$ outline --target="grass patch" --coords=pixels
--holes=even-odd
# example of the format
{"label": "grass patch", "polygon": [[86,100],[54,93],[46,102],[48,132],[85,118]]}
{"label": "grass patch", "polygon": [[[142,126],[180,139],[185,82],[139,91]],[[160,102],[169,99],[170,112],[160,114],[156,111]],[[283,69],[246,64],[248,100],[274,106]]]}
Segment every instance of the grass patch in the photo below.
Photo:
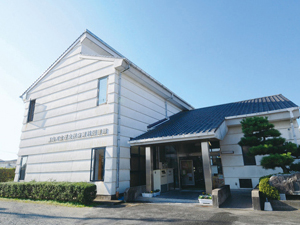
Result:
{"label": "grass patch", "polygon": [[0,197],[0,200],[3,201],[14,201],[23,203],[27,203],[44,204],[53,205],[69,207],[75,207],[79,208],[88,207],[94,207],[98,205],[100,204],[94,203],[90,203],[92,204],[86,205],[81,203],[75,202],[66,202],[51,200],[40,200],[26,199],[8,198],[4,198]]}

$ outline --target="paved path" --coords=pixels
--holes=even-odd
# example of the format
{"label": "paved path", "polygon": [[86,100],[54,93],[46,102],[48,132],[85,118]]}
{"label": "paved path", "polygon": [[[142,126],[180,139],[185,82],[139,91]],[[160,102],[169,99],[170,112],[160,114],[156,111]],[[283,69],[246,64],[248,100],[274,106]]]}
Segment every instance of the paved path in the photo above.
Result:
{"label": "paved path", "polygon": [[221,208],[228,208],[235,209],[233,208],[246,209],[251,209],[252,207],[251,190],[231,190],[231,197],[228,198],[221,206]]}
{"label": "paved path", "polygon": [[214,209],[211,207],[202,207],[198,204],[149,204],[143,203],[127,204],[123,204],[115,206],[106,206],[91,208],[76,208],[50,205],[44,204],[26,203],[22,203],[15,201],[0,200],[0,224],[28,224],[32,225],[39,224],[153,224],[193,224],[218,225],[223,224],[227,225],[258,224],[287,224],[291,225],[296,224],[298,225],[300,220],[300,211],[278,212],[255,211],[247,209]]}

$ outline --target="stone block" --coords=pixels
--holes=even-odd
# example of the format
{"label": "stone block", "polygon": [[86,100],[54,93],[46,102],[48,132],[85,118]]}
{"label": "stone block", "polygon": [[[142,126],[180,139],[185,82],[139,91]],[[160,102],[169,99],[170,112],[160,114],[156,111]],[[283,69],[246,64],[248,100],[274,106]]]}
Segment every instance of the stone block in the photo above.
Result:
{"label": "stone block", "polygon": [[270,185],[278,189],[279,193],[285,194],[288,195],[294,195],[300,188],[300,173],[295,173],[293,174],[281,174],[274,176],[271,177],[269,181]]}
{"label": "stone block", "polygon": [[212,190],[212,195],[213,207],[215,208],[219,208],[221,204],[225,202],[228,197],[230,197],[231,193],[230,190],[230,186],[228,185],[224,185],[223,187],[215,189]]}

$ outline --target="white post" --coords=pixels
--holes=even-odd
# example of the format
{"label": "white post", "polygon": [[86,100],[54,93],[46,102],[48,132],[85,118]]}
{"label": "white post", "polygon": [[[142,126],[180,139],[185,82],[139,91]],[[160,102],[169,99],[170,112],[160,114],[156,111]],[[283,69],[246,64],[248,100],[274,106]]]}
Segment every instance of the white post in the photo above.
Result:
{"label": "white post", "polygon": [[146,190],[147,192],[151,192],[152,191],[152,187],[153,183],[152,180],[153,166],[153,162],[152,151],[151,147],[146,147],[145,149],[146,165]]}
{"label": "white post", "polygon": [[212,192],[212,180],[211,165],[210,154],[209,150],[209,146],[208,142],[201,142],[201,148],[202,154],[203,166],[204,176],[206,192],[207,194],[211,194]]}

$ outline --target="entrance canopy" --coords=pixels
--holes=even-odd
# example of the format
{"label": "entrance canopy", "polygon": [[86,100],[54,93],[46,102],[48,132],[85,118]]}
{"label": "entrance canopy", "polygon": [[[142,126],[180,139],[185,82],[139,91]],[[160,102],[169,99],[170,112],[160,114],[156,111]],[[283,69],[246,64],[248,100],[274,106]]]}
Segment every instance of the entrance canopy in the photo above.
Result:
{"label": "entrance canopy", "polygon": [[215,138],[222,141],[227,132],[226,119],[231,119],[237,117],[262,116],[266,114],[276,113],[281,111],[285,111],[290,108],[294,109],[299,107],[281,94],[271,96],[253,99],[237,102],[214,106],[196,109],[194,110],[180,112],[168,118],[166,118],[148,126],[148,131],[141,135],[130,140],[129,142],[131,146],[138,145],[147,145],[172,142],[194,140]]}

